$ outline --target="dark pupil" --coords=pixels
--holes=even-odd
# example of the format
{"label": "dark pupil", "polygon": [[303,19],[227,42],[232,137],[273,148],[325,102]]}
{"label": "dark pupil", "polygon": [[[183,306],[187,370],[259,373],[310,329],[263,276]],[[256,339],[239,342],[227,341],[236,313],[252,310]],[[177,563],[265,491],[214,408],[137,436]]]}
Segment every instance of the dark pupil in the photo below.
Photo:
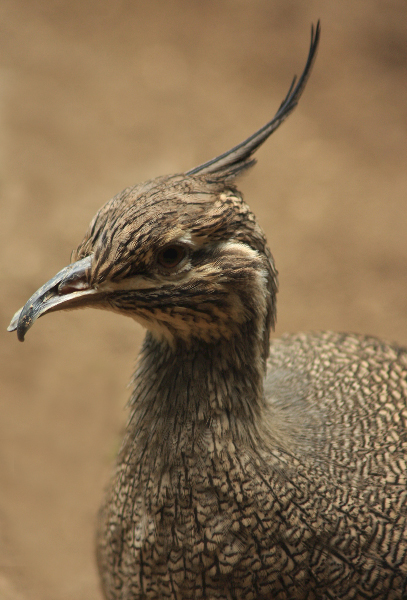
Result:
{"label": "dark pupil", "polygon": [[173,266],[179,262],[181,257],[181,253],[180,249],[175,247],[171,247],[163,251],[161,257],[162,255],[162,262],[168,266]]}

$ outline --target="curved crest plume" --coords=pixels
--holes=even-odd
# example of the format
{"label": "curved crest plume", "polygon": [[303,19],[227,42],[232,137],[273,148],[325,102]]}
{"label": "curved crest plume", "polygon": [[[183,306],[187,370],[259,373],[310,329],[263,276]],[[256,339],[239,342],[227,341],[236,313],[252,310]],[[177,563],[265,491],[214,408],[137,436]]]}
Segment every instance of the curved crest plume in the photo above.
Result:
{"label": "curved crest plume", "polygon": [[288,91],[277,112],[273,118],[265,125],[245,140],[226,152],[188,171],[186,175],[207,174],[215,174],[221,177],[232,177],[237,175],[241,171],[251,166],[256,161],[251,157],[258,148],[281,124],[291,113],[297,105],[308,79],[315,60],[320,37],[320,23],[318,20],[315,31],[313,25],[311,28],[311,40],[309,52],[306,64],[302,74],[299,79],[295,76]]}

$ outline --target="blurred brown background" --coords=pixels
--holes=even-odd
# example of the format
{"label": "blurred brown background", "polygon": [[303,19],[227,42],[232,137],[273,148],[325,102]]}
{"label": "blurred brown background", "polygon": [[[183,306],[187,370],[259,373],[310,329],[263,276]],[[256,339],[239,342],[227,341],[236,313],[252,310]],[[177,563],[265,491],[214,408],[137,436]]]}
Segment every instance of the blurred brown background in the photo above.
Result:
{"label": "blurred brown background", "polygon": [[407,171],[407,5],[405,0],[344,0],[340,2],[289,0],[149,0],[0,0],[0,61],[1,288],[0,545],[0,600],[101,600],[93,555],[94,519],[118,444],[125,417],[126,388],[144,331],[131,321],[98,311],[53,314],[37,323],[24,344],[4,331],[12,315],[39,286],[66,264],[97,208],[123,187],[161,174],[187,170],[238,143],[273,116],[295,73],[301,73],[308,50],[311,24],[321,17],[322,35],[318,61],[297,111],[258,153],[258,166],[241,180],[241,188],[267,234],[280,274],[278,332],[329,328],[369,333],[407,344]]}

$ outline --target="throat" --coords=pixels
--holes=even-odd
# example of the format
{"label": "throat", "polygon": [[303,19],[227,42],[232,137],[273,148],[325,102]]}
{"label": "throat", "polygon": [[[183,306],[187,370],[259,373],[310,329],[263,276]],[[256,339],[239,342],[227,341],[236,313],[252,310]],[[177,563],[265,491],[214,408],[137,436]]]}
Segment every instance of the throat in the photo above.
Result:
{"label": "throat", "polygon": [[173,346],[158,340],[147,332],[133,381],[134,387],[130,403],[131,411],[127,435],[127,442],[139,456],[150,456],[156,465],[157,457],[161,457],[162,467],[166,468],[186,455],[205,452],[210,454],[221,450],[228,444],[239,438],[242,443],[251,445],[250,440],[256,437],[256,431],[264,406],[263,386],[264,370],[264,359],[256,350],[255,339],[251,350],[249,332],[244,332],[235,339],[210,344],[197,342],[192,347],[180,342]]}

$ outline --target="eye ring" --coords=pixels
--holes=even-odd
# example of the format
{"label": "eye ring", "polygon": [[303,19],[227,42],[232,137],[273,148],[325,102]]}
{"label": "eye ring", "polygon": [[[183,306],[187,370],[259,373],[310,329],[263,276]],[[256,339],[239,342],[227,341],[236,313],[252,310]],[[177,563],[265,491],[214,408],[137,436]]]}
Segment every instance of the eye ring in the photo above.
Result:
{"label": "eye ring", "polygon": [[187,255],[187,251],[185,247],[178,244],[168,244],[158,252],[157,257],[157,261],[160,266],[166,269],[173,269],[179,265],[184,259]]}

